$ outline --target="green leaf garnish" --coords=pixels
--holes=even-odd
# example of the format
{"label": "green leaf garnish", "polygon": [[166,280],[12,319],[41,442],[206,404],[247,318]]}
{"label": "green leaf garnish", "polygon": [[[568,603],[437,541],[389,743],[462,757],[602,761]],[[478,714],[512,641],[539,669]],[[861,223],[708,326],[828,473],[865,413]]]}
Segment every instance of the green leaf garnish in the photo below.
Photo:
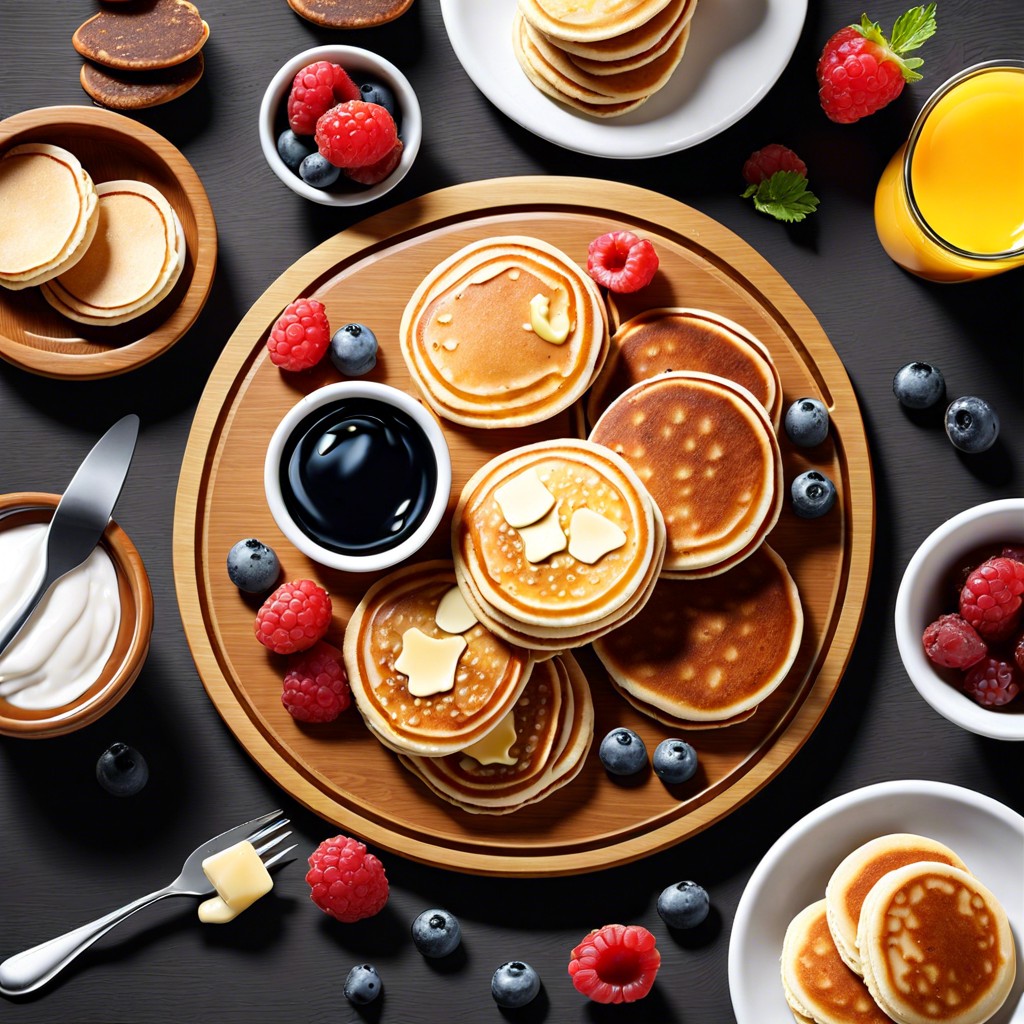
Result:
{"label": "green leaf garnish", "polygon": [[779,170],[757,185],[750,185],[741,196],[745,198],[752,198],[756,209],[786,223],[796,223],[803,220],[817,209],[820,200],[807,188],[807,178],[798,172]]}
{"label": "green leaf garnish", "polygon": [[852,26],[867,39],[886,49],[892,59],[900,68],[906,82],[912,82],[923,78],[915,69],[924,64],[920,57],[903,58],[903,54],[919,47],[935,33],[937,25],[935,17],[936,2],[925,5],[912,8],[899,17],[895,22],[890,41],[885,38],[879,23],[871,21],[864,13],[859,25]]}

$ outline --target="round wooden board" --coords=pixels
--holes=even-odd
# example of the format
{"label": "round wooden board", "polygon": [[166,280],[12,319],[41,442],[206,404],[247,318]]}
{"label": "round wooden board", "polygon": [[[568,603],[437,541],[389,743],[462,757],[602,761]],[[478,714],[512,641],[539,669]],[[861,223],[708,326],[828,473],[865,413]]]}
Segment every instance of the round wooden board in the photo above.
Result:
{"label": "round wooden board", "polygon": [[[273,283],[240,323],[212,374],[192,427],[178,487],[174,532],[174,572],[185,631],[205,687],[225,721],[260,766],[292,796],[340,828],[409,858],[466,872],[497,875],[558,875],[612,866],[655,852],[707,827],[751,796],[782,768],[814,729],[842,677],[862,617],[874,538],[873,480],[863,422],[846,372],[815,318],[780,275],[742,240],[709,218],[666,197],[631,186],[578,178],[523,177],[465,184],[436,192],[359,223],[310,252]],[[804,640],[791,674],[750,720],[726,729],[685,731],[701,757],[699,774],[683,786],[667,787],[652,773],[626,784],[612,780],[599,764],[596,741],[577,780],[541,802],[506,816],[470,815],[435,798],[370,735],[354,709],[329,726],[307,727],[295,723],[279,703],[286,660],[267,653],[253,637],[253,620],[261,600],[240,594],[227,579],[224,557],[235,541],[254,535],[276,548],[286,578],[311,577],[332,594],[335,613],[329,640],[339,647],[350,612],[376,576],[345,574],[320,567],[292,548],[275,525],[263,496],[262,471],[267,442],[281,417],[304,393],[338,378],[328,359],[307,374],[283,374],[266,358],[266,335],[286,304],[302,294],[323,300],[334,328],[353,320],[373,326],[382,348],[371,378],[415,392],[398,349],[397,332],[404,304],[427,271],[470,240],[511,233],[542,237],[584,264],[589,241],[605,231],[625,227],[652,239],[662,261],[654,283],[622,304],[623,310],[669,305],[697,306],[718,312],[746,326],[768,345],[781,373],[787,403],[807,394],[821,396],[833,417],[830,440],[808,453],[782,441],[786,481],[811,466],[827,472],[840,488],[838,504],[825,519],[801,521],[786,507],[768,542],[784,557],[800,589],[806,616]],[[444,425],[453,458],[453,490],[446,518],[420,557],[447,557],[450,517],[462,486],[474,470],[499,451],[536,439],[572,433],[573,416],[568,413],[526,430],[478,430]],[[585,648],[576,653],[591,682],[596,708],[596,737],[621,724],[639,731],[650,749],[674,731],[637,713],[615,694],[595,657]]]}
{"label": "round wooden board", "polygon": [[160,190],[177,214],[185,234],[187,251],[184,269],[172,292],[152,310],[121,325],[89,326],[64,318],[48,304],[37,287],[12,292],[0,287],[0,357],[27,371],[54,378],[95,379],[119,375],[151,361],[178,341],[195,321],[210,294],[217,260],[217,234],[212,208],[200,179],[183,154],[157,132],[126,116],[97,107],[55,106],[24,111],[0,122],[0,155],[17,145],[46,142],[72,151],[96,183],[120,179],[142,180]]}

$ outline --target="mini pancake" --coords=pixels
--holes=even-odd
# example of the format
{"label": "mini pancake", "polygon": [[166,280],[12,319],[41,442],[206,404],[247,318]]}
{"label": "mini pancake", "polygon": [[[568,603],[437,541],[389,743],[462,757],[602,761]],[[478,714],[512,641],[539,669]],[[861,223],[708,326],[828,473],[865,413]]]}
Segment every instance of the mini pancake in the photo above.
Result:
{"label": "mini pancake", "polygon": [[1005,911],[993,893],[978,879],[959,868],[944,863],[924,861],[907,865],[883,875],[865,896],[856,938],[867,987],[883,1011],[901,1024],[982,1024],[997,1012],[1009,996],[1016,974],[1016,951]]}
{"label": "mini pancake", "polygon": [[144,72],[121,71],[103,67],[88,61],[84,62],[80,74],[81,87],[95,101],[105,107],[117,110],[133,110],[144,109],[170,102],[192,89],[201,80],[204,70],[204,54],[200,52],[186,61],[168,68]]}
{"label": "mini pancake", "polygon": [[412,0],[287,0],[293,11],[308,21],[321,27],[333,29],[356,29],[372,27],[389,22],[405,13],[412,4]]}
{"label": "mini pancake", "polygon": [[678,11],[675,18],[664,32],[651,38],[650,45],[639,52],[628,57],[595,59],[575,53],[563,46],[559,47],[568,59],[585,74],[596,76],[610,76],[634,70],[649,64],[667,52],[684,31],[688,35],[691,16],[696,5],[696,0],[689,0],[681,5],[672,4],[661,13]]}
{"label": "mini pancake", "polygon": [[644,54],[672,31],[680,19],[687,24],[696,8],[697,0],[669,0],[668,4],[647,21],[635,29],[606,39],[589,42],[564,39],[552,39],[563,50],[574,57],[579,57],[594,64],[621,61]]}
{"label": "mini pancake", "polygon": [[696,372],[670,372],[632,386],[610,404],[593,427],[588,439],[614,451],[627,461],[647,487],[665,518],[668,538],[664,572],[682,576],[694,574],[706,575],[725,570],[754,552],[779,518],[783,496],[781,453],[775,432],[764,409],[745,388],[724,378]]}
{"label": "mini pancake", "polygon": [[138,2],[104,9],[79,26],[72,38],[73,46],[79,54],[95,63],[124,70],[147,71],[164,68],[183,63],[196,55],[208,40],[209,27],[190,0],[138,0]]}
{"label": "mini pancake", "polygon": [[805,1019],[817,1024],[890,1024],[890,1018],[878,1007],[861,978],[847,967],[836,949],[827,925],[824,900],[819,900],[801,911],[788,926],[784,939],[781,960],[781,971],[786,1000],[798,1020]]}
{"label": "mini pancake", "polygon": [[828,909],[828,922],[837,948],[845,963],[859,975],[862,969],[857,948],[857,928],[864,899],[876,882],[886,873],[909,864],[922,861],[939,861],[967,870],[966,866],[954,851],[934,839],[907,833],[895,833],[875,838],[853,850],[835,869],[827,885],[825,897]]}
{"label": "mini pancake", "polygon": [[590,42],[610,39],[632,31],[647,23],[668,5],[671,0],[595,0],[582,4],[575,0],[519,0],[519,10],[533,27],[550,37],[578,42]]}
{"label": "mini pancake", "polygon": [[571,655],[564,654],[535,665],[529,682],[513,710],[515,739],[508,751],[510,763],[483,763],[466,752],[442,758],[400,757],[401,761],[437,795],[471,813],[506,814],[543,799],[570,782],[580,772],[593,739],[594,709],[587,680]]}
{"label": "mini pancake", "polygon": [[633,384],[668,371],[694,371],[712,374],[734,381],[748,390],[767,411],[777,431],[783,403],[781,378],[766,346],[751,332],[719,314],[695,308],[668,307],[648,310],[619,325],[612,336],[609,356],[588,397],[587,416],[592,425],[614,399]]}
{"label": "mini pancake", "polygon": [[0,284],[12,290],[18,290],[41,283],[71,267],[84,255],[97,227],[97,198],[93,181],[74,155],[62,148],[45,144],[26,144],[10,149],[0,161],[0,218],[5,228],[0,235]]}
{"label": "mini pancake", "polygon": [[440,601],[456,584],[451,562],[433,561],[404,567],[373,584],[355,610],[344,634],[343,657],[356,706],[370,729],[385,745],[399,752],[432,757],[455,753],[487,736],[512,708],[526,686],[534,663],[529,652],[501,641],[478,622],[461,634],[466,644],[456,663],[453,687],[430,696],[418,697],[409,692],[410,677],[395,666],[405,647],[404,635],[415,628],[432,641],[452,637],[436,623]]}
{"label": "mini pancake", "polygon": [[799,651],[804,620],[798,589],[780,557],[765,544],[756,554],[729,572],[704,580],[659,579],[643,609],[626,624],[593,642],[594,651],[618,688],[639,709],[663,722],[732,724],[770,695],[784,681]]}
{"label": "mini pancake", "polygon": [[[464,425],[487,428],[522,426],[546,419],[576,402],[597,375],[607,353],[608,333],[601,294],[587,274],[563,252],[541,240],[524,236],[503,236],[476,241],[449,256],[424,278],[405,307],[399,333],[402,355],[426,402],[443,418]],[[565,330],[559,342],[541,337],[545,325]],[[546,318],[531,305],[538,296],[548,305]]]}

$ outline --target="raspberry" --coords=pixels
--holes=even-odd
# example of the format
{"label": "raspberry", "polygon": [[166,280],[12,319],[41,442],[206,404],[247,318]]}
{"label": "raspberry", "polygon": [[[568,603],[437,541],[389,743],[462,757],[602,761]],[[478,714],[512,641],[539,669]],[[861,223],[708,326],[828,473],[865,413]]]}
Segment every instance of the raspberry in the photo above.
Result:
{"label": "raspberry", "polygon": [[331,331],[324,305],[316,299],[299,298],[287,306],[272,328],[267,341],[269,357],[276,366],[289,371],[301,371],[311,368],[322,358],[330,343]]}
{"label": "raspberry", "polygon": [[330,624],[332,611],[331,601],[326,591],[311,580],[298,580],[283,584],[270,595],[258,612],[255,624],[255,633],[258,640],[275,653],[287,655],[307,650],[323,638]]}
{"label": "raspberry", "polygon": [[336,103],[358,99],[361,93],[347,73],[337,64],[324,60],[306,66],[295,75],[287,102],[287,111],[289,126],[296,135],[313,135],[319,118]]}
{"label": "raspberry", "polygon": [[1020,691],[1022,679],[1020,670],[1015,664],[992,657],[988,657],[967,672],[963,684],[963,691],[982,706],[993,707],[1005,705],[1014,699]]}
{"label": "raspberry", "polygon": [[604,234],[591,242],[588,248],[587,271],[596,282],[613,292],[622,293],[634,292],[649,284],[658,268],[659,260],[652,243],[648,239],[641,240],[631,231],[617,231]]}
{"label": "raspberry", "polygon": [[392,174],[400,161],[404,147],[403,143],[399,138],[391,150],[382,158],[376,162],[365,167],[349,168],[345,171],[346,176],[352,180],[365,185],[374,185],[384,180]]}
{"label": "raspberry", "polygon": [[282,704],[297,721],[320,723],[333,721],[350,706],[351,694],[339,650],[322,641],[291,662],[283,680]]}
{"label": "raspberry", "polygon": [[755,185],[769,178],[778,171],[791,171],[807,177],[807,166],[795,152],[779,144],[771,144],[752,153],[743,166],[742,175],[748,184]]}
{"label": "raspberry", "polygon": [[977,663],[988,653],[986,644],[971,625],[958,614],[944,614],[924,630],[922,639],[926,655],[935,664],[946,667],[965,669]]}
{"label": "raspberry", "polygon": [[397,128],[393,117],[384,107],[377,104],[356,100],[339,104],[322,115],[316,125],[315,138],[320,154],[332,164],[345,169],[364,167],[377,163],[393,149],[397,140]]}
{"label": "raspberry", "polygon": [[1001,556],[989,559],[976,568],[969,576],[960,594],[960,614],[988,641],[1009,639],[1019,621],[1024,589],[1024,563]]}
{"label": "raspberry", "polygon": [[351,923],[376,915],[386,904],[389,894],[389,886],[382,863],[376,856],[368,852],[364,844],[353,838],[339,835],[323,841],[308,859],[310,868],[305,878],[311,889],[311,900],[324,912],[342,922]]}
{"label": "raspberry", "polygon": [[914,69],[922,64],[920,58],[903,58],[905,53],[919,46],[935,32],[935,3],[926,6],[915,7],[899,18],[894,25],[890,41],[884,36],[878,23],[871,21],[864,13],[860,24],[843,27],[827,41],[817,64],[820,103],[827,116],[837,123],[851,123],[880,109],[900,95],[906,82],[915,81],[923,77]]}
{"label": "raspberry", "polygon": [[652,987],[662,958],[656,947],[654,935],[642,926],[611,924],[590,932],[572,951],[568,969],[575,988],[595,1002],[604,1003],[633,1002],[646,996]]}

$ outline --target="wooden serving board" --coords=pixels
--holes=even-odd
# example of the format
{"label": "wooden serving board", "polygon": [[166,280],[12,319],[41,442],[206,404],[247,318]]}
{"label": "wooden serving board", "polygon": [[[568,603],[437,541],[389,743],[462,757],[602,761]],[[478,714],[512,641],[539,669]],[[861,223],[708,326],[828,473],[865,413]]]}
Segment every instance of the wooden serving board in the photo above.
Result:
{"label": "wooden serving board", "polygon": [[[861,619],[868,583],[874,532],[873,482],[863,422],[843,364],[809,310],[775,270],[742,240],[709,218],[666,197],[630,186],[590,179],[525,177],[460,185],[425,196],[357,224],[308,253],[271,285],[241,322],[211,375],[192,427],[178,487],[174,531],[174,570],[185,631],[205,687],[230,728],[259,765],[293,797],[340,828],[409,858],[456,870],[493,875],[557,875],[603,868],[651,854],[709,826],[759,790],[787,763],[815,727],[842,677]],[[397,330],[406,301],[429,269],[472,240],[503,234],[530,234],[556,245],[582,264],[592,238],[620,227],[652,239],[662,263],[654,283],[621,304],[623,314],[663,304],[711,309],[746,326],[768,345],[781,372],[786,404],[807,394],[821,397],[832,415],[831,437],[818,449],[801,452],[782,438],[786,482],[808,467],[830,474],[840,491],[837,506],[822,520],[800,521],[786,506],[768,541],[784,558],[800,589],[806,616],[805,635],[795,666],[783,684],[748,721],[728,728],[683,732],[699,753],[700,772],[686,784],[667,788],[653,773],[624,785],[608,777],[596,756],[599,738],[620,724],[640,732],[650,751],[673,731],[635,712],[615,693],[589,648],[576,653],[590,680],[596,707],[595,741],[579,778],[547,799],[506,816],[470,815],[435,798],[368,733],[354,707],[329,726],[299,726],[279,700],[286,660],[267,653],[252,636],[259,599],[240,594],[227,579],[225,557],[236,540],[255,535],[279,552],[285,578],[311,577],[331,592],[335,618],[327,639],[339,647],[350,612],[376,576],[331,571],[308,560],[287,542],[271,518],[263,493],[263,464],[268,441],[281,417],[305,393],[338,378],[328,359],[307,374],[283,374],[266,357],[265,338],[284,305],[303,294],[323,300],[334,329],[352,320],[372,325],[382,347],[372,378],[415,393],[398,349]],[[453,458],[453,487],[447,516],[420,557],[448,557],[450,514],[469,475],[497,452],[536,439],[570,434],[574,417],[568,413],[526,430],[479,430],[443,425]]]}

